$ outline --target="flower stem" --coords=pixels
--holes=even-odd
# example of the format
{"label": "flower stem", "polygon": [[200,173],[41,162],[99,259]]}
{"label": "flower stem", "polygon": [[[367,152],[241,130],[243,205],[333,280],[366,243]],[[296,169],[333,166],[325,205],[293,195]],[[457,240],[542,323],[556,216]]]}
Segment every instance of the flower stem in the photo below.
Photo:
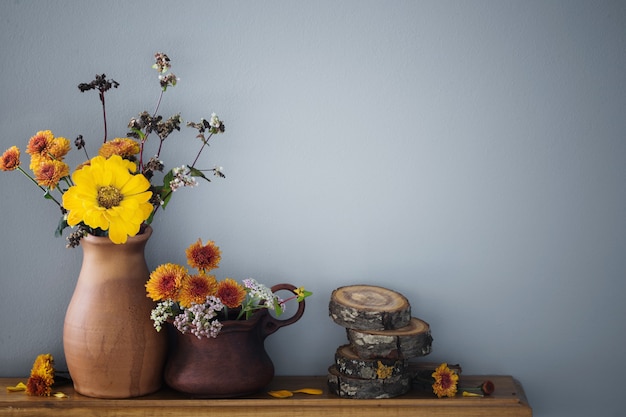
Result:
{"label": "flower stem", "polygon": [[103,117],[104,127],[104,136],[103,143],[106,143],[108,134],[107,127],[107,119],[106,115],[105,98],[104,92],[101,88],[99,95],[100,95],[100,99],[102,106]]}
{"label": "flower stem", "polygon": [[61,208],[61,204],[48,192],[50,191],[46,189],[37,183],[37,181],[19,166],[16,168],[21,172],[28,178],[39,188],[52,200]]}
{"label": "flower stem", "polygon": [[161,103],[164,92],[163,88],[160,93],[159,98],[158,98],[156,106],[152,116],[155,117],[157,113]]}
{"label": "flower stem", "polygon": [[203,144],[195,158],[193,164],[192,162],[191,168],[195,168],[195,164],[196,164],[204,147],[208,145],[208,141],[210,140],[213,135],[213,133],[211,133],[206,140],[203,140]]}

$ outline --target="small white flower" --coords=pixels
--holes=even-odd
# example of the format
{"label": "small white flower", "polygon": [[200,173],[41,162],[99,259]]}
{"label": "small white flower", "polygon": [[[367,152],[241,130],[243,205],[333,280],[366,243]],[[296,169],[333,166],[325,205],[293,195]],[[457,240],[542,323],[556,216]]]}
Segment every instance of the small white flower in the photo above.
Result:
{"label": "small white flower", "polygon": [[216,129],[220,127],[221,123],[221,122],[216,113],[212,113],[211,116],[209,123],[211,127],[216,128]]}

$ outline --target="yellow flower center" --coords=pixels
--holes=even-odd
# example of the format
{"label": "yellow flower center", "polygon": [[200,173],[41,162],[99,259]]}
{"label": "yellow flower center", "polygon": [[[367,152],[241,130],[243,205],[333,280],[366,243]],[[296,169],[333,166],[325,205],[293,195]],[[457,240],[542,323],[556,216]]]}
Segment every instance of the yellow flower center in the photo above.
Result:
{"label": "yellow flower center", "polygon": [[98,205],[107,209],[111,209],[112,207],[119,206],[122,200],[123,200],[123,196],[120,191],[116,188],[112,186],[103,186],[98,189],[97,197]]}

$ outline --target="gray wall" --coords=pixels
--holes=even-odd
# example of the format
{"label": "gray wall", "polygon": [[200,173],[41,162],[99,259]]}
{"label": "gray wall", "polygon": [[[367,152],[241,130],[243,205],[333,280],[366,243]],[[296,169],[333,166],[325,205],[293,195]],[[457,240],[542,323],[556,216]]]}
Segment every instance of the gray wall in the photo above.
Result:
{"label": "gray wall", "polygon": [[[3,150],[14,144],[23,147],[36,130],[47,129],[72,140],[80,132],[95,145],[102,133],[97,95],[79,93],[76,85],[103,71],[122,85],[108,96],[111,135],[124,136],[128,118],[153,107],[157,94],[151,66],[154,51],[168,52],[181,83],[166,94],[162,114],[181,112],[186,120],[196,120],[216,110],[227,123],[227,133],[213,144],[204,165],[224,165],[228,179],[179,192],[168,209],[157,218],[147,256],[151,268],[162,262],[184,262],[184,247],[199,238],[216,240],[224,252],[218,276],[253,277],[270,284],[285,282],[305,285],[315,293],[302,320],[270,337],[266,343],[279,374],[325,374],[336,347],[345,342],[345,334],[326,316],[330,291],[339,286],[360,283],[384,285],[406,294],[413,306],[413,314],[430,323],[435,341],[429,360],[460,363],[466,374],[512,374],[523,383],[536,416],[617,416],[624,385],[626,234],[626,136],[626,5],[617,1],[184,1],[1,1],[0,5],[0,140]],[[51,352],[63,368],[62,324],[81,261],[81,250],[67,250],[53,235],[58,211],[19,173],[0,173],[2,229],[0,312],[0,376],[26,376],[37,353]],[[191,159],[193,135],[190,131],[173,138],[165,160],[171,166]],[[73,164],[83,158],[73,150]]]}

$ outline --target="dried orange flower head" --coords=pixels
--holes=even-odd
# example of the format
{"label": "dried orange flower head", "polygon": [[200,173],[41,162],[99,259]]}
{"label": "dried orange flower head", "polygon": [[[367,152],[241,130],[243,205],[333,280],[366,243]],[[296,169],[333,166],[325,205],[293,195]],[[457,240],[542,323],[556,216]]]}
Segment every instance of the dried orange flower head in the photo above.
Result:
{"label": "dried orange flower head", "polygon": [[201,274],[195,275],[189,275],[184,279],[178,296],[179,302],[182,307],[189,308],[193,303],[197,304],[201,304],[205,302],[207,296],[216,294],[217,288],[217,281],[214,275]]}
{"label": "dried orange flower head", "polygon": [[176,264],[169,263],[159,266],[150,274],[150,278],[146,284],[147,294],[148,297],[155,301],[166,300],[168,299],[175,300],[178,296],[183,280],[188,274],[187,270],[183,267]]}
{"label": "dried orange flower head", "polygon": [[37,183],[41,186],[47,187],[52,190],[55,189],[60,180],[64,177],[68,176],[70,171],[69,167],[66,163],[58,160],[51,159],[40,162],[33,170]]}
{"label": "dried orange flower head", "polygon": [[44,131],[39,131],[31,137],[27,146],[26,152],[32,156],[37,155],[42,155],[47,153],[49,148],[52,144],[54,137],[50,130],[46,130]]}
{"label": "dried orange flower head", "polygon": [[126,159],[133,157],[140,152],[140,146],[135,140],[128,138],[116,138],[112,140],[104,143],[101,147],[99,151],[99,155],[108,158],[113,155],[118,155]]}
{"label": "dried orange flower head", "polygon": [[51,388],[54,382],[54,375],[53,358],[51,354],[39,354],[35,360],[32,368],[31,373],[26,385],[26,391],[29,395],[44,396],[50,396],[51,392]]}
{"label": "dried orange flower head", "polygon": [[11,171],[17,169],[20,165],[20,149],[16,146],[12,146],[4,152],[0,158],[0,170],[5,171]]}
{"label": "dried orange flower head", "polygon": [[442,363],[435,371],[432,376],[435,380],[432,386],[434,393],[440,398],[444,396],[453,397],[456,395],[459,376],[447,366],[447,363]]}
{"label": "dried orange flower head", "polygon": [[233,279],[227,278],[218,283],[216,295],[222,302],[226,307],[232,308],[236,308],[240,306],[244,300],[247,294],[246,290],[243,286]]}
{"label": "dried orange flower head", "polygon": [[190,245],[186,250],[187,261],[190,266],[199,270],[207,272],[218,267],[221,260],[221,251],[214,241],[208,241],[204,246],[200,238],[198,241]]}

